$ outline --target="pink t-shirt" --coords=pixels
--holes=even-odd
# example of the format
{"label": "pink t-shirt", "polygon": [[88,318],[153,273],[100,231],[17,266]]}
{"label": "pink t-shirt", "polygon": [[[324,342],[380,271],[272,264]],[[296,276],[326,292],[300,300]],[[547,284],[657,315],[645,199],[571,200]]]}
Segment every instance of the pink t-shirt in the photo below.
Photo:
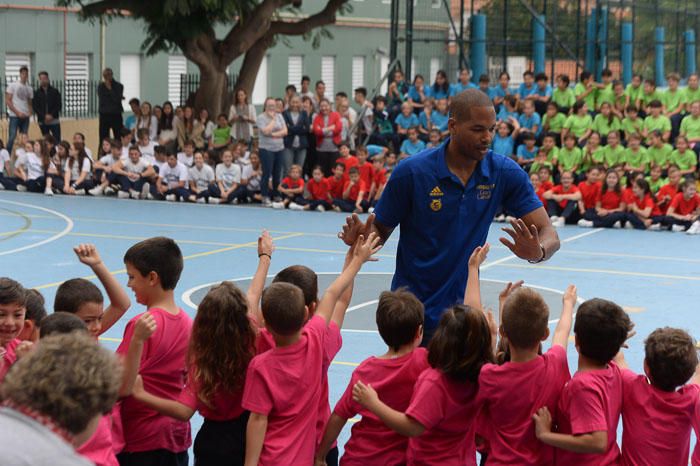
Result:
{"label": "pink t-shirt", "polygon": [[244,411],[241,405],[242,395],[242,389],[236,392],[231,392],[221,391],[214,393],[208,406],[197,395],[199,390],[197,382],[193,378],[193,374],[189,371],[186,386],[179,396],[177,401],[190,408],[197,411],[206,419],[216,421],[223,421],[232,420],[238,418]]}
{"label": "pink t-shirt", "polygon": [[555,464],[563,466],[597,466],[618,465],[620,460],[620,452],[616,440],[617,429],[622,407],[622,378],[621,371],[618,366],[611,362],[607,368],[576,373],[563,389],[560,399],[557,419],[558,433],[577,435],[599,431],[607,431],[608,441],[606,452],[601,454],[583,454],[571,452],[560,449],[555,449]]}
{"label": "pink t-shirt", "polygon": [[259,465],[312,465],[316,446],[316,428],[322,376],[324,338],[327,331],[327,325],[323,318],[314,315],[304,327],[300,340],[295,344],[281,348],[274,348],[253,358],[248,368],[244,390],[242,406],[253,413],[263,414],[269,418],[264,443],[259,461]]}
{"label": "pink t-shirt", "polygon": [[0,383],[2,382],[12,366],[17,360],[16,351],[17,346],[21,343],[21,340],[15,338],[8,343],[4,348],[5,352],[4,356],[0,360]]}
{"label": "pink t-shirt", "polygon": [[507,362],[502,365],[487,364],[480,370],[478,399],[483,403],[484,423],[488,426],[486,432],[479,433],[486,437],[490,448],[488,459],[488,465],[535,465],[553,464],[553,448],[543,444],[536,438],[532,415],[542,407],[547,406],[554,417],[561,392],[570,377],[565,349],[561,346],[556,345],[544,354],[526,363]]}
{"label": "pink t-shirt", "polygon": [[412,466],[476,466],[475,434],[477,417],[480,408],[476,400],[477,386],[469,382],[457,382],[450,380],[438,369],[428,368],[419,377],[406,414],[423,425],[426,429],[422,435],[410,438],[407,454],[407,465]]}
{"label": "pink t-shirt", "polygon": [[354,371],[346,390],[335,407],[334,413],[344,419],[348,419],[360,414],[363,418],[352,427],[351,436],[344,448],[345,453],[340,461],[341,466],[365,466],[370,464],[392,466],[404,465],[406,461],[406,452],[408,445],[408,438],[397,433],[390,429],[375,415],[352,399],[352,388],[358,380],[371,385],[385,404],[398,411],[405,412],[409,405],[415,383],[422,372],[429,367],[427,360],[427,351],[423,348],[418,348],[410,353],[395,359],[384,359],[371,357],[362,362]]}
{"label": "pink t-shirt", "polygon": [[[694,415],[692,420],[693,424],[693,428],[695,432],[696,438],[700,438],[700,403],[696,403]],[[692,466],[700,466],[700,442],[696,442],[691,458],[691,462]]]}
{"label": "pink t-shirt", "polygon": [[[192,325],[192,319],[182,310],[174,315],[162,309],[153,308],[148,310],[156,321],[157,329],[149,339],[145,341],[139,370],[146,391],[156,396],[176,401],[182,391],[186,377],[185,361]],[[125,445],[124,452],[138,452],[162,449],[178,453],[186,450],[191,444],[190,424],[160,414],[130,396],[122,399],[121,414]],[[130,319],[126,327],[123,339],[117,350],[117,354],[126,355],[134,330],[134,326],[140,315]]]}
{"label": "pink t-shirt", "polygon": [[673,392],[662,391],[650,384],[644,375],[638,375],[628,370],[623,370],[623,407],[622,412],[623,426],[622,449],[622,466],[650,466],[655,465],[684,466],[688,464],[690,433],[698,404],[698,396],[700,392],[700,386],[692,384],[686,385]]}
{"label": "pink t-shirt", "polygon": [[[318,417],[316,426],[317,432],[317,446],[319,446],[325,431],[326,424],[331,414],[329,399],[328,371],[332,361],[340,350],[342,346],[342,337],[340,329],[334,322],[330,322],[326,331],[323,343],[324,352],[321,388],[321,394],[319,402]],[[267,329],[262,328],[258,336],[257,345],[258,354],[262,353],[275,347],[275,343],[273,337]],[[335,446],[336,442],[332,444]]]}
{"label": "pink t-shirt", "polygon": [[100,420],[97,429],[89,440],[79,447],[76,451],[81,455],[89,460],[97,466],[119,466],[113,449],[112,434],[112,422],[111,415],[104,415]]}

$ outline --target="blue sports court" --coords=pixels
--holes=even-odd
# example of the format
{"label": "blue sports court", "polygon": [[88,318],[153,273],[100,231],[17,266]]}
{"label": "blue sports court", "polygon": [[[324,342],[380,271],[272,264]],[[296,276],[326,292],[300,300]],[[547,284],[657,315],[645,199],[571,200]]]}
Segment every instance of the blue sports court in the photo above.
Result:
{"label": "blue sports court", "polygon": [[[210,285],[225,280],[235,280],[244,290],[257,265],[257,238],[263,227],[271,232],[276,246],[271,268],[272,274],[287,266],[301,263],[318,272],[321,290],[341,270],[346,249],[336,235],[345,219],[344,215],[281,211],[252,207],[216,206],[140,201],[123,201],[107,198],[46,197],[32,194],[1,192],[0,197],[0,275],[10,276],[28,287],[39,289],[47,300],[47,310],[52,311],[54,290],[64,280],[74,277],[95,278],[75,257],[71,247],[83,242],[95,243],[108,268],[126,285],[126,278],[122,256],[130,245],[145,238],[162,235],[175,239],[183,251],[185,266],[176,294],[183,309],[192,315]],[[700,299],[700,249],[697,237],[679,233],[592,229],[568,227],[559,230],[562,247],[553,259],[543,264],[531,265],[516,258],[498,242],[501,224],[492,224],[489,236],[491,251],[482,272],[482,294],[484,302],[496,310],[498,293],[505,282],[523,279],[526,285],[541,290],[550,305],[552,330],[560,310],[562,293],[570,282],[578,286],[579,298],[603,297],[621,304],[635,323],[637,335],[632,339],[626,355],[631,367],[639,373],[642,369],[644,337],[659,326],[672,326],[686,329],[697,338],[700,334],[696,306]],[[343,347],[330,369],[330,396],[332,407],[344,390],[354,367],[370,355],[383,354],[385,346],[374,329],[374,311],[379,293],[390,286],[398,235],[397,231],[379,255],[379,262],[367,264],[356,282],[355,293],[343,329]],[[104,335],[103,344],[115,350],[128,320],[145,309],[134,304],[121,321]],[[575,371],[577,358],[572,339],[568,352],[571,372]],[[193,435],[198,430],[201,419],[193,417]],[[339,440],[341,445],[348,437],[349,424]]]}

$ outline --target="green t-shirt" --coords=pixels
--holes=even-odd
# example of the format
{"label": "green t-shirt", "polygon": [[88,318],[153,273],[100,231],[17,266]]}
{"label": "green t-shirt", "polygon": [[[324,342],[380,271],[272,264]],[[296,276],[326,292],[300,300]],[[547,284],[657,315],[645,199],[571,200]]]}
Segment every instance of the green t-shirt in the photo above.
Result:
{"label": "green t-shirt", "polygon": [[656,194],[662,186],[668,184],[668,180],[661,177],[658,180],[654,181],[651,178],[651,176],[647,176],[645,179],[649,184],[651,190],[653,194]]}
{"label": "green t-shirt", "polygon": [[680,170],[690,170],[693,166],[697,166],[697,157],[695,153],[692,149],[688,149],[682,154],[677,150],[675,150],[671,153],[669,162],[678,166]]}
{"label": "green t-shirt", "polygon": [[607,102],[612,105],[615,101],[615,96],[613,91],[613,87],[612,83],[610,83],[602,89],[597,89],[596,94],[596,108],[599,109],[602,103]]}
{"label": "green t-shirt", "polygon": [[669,118],[664,115],[660,115],[656,117],[649,115],[644,120],[643,128],[648,132],[658,130],[663,133],[671,130],[671,122]]}
{"label": "green t-shirt", "polygon": [[580,165],[582,158],[582,152],[579,147],[575,147],[571,150],[565,147],[559,150],[558,157],[558,164],[560,172],[572,170],[575,166]]}
{"label": "green t-shirt", "polygon": [[648,162],[648,157],[646,149],[644,147],[640,147],[636,152],[633,151],[629,148],[625,149],[624,158],[625,163],[629,165],[634,168],[640,169],[645,166]]}
{"label": "green t-shirt", "polygon": [[542,120],[542,127],[543,129],[548,122],[549,124],[548,132],[561,133],[567,118],[563,113],[557,113],[550,121],[549,114],[545,114]]}
{"label": "green t-shirt", "polygon": [[628,104],[628,98],[627,94],[623,92],[620,96],[615,96],[614,106],[624,112],[625,111]]}
{"label": "green t-shirt", "polygon": [[652,91],[654,92],[650,93],[642,92],[639,97],[641,101],[642,107],[645,107],[649,105],[652,101],[657,100],[661,101],[663,102],[661,93],[657,90]]}
{"label": "green t-shirt", "polygon": [[621,123],[622,129],[628,137],[631,134],[636,133],[640,134],[644,124],[644,120],[638,118],[633,121],[626,116]]}
{"label": "green t-shirt", "polygon": [[[587,104],[589,110],[595,110],[595,103],[596,89],[590,92],[587,96],[583,97],[584,102]],[[587,89],[585,85],[581,83],[577,83],[574,89],[574,94],[577,100],[581,98],[579,96],[583,94]]]}
{"label": "green t-shirt", "polygon": [[544,148],[540,148],[539,155],[546,155],[546,158],[547,162],[553,164],[556,159],[558,159],[559,148],[555,146],[549,152],[545,153],[545,149]]}
{"label": "green t-shirt", "polygon": [[635,105],[636,105],[636,102],[640,97],[643,92],[643,87],[641,84],[640,86],[635,88],[631,83],[626,86],[625,93],[629,96],[630,102],[630,104]]}
{"label": "green t-shirt", "polygon": [[573,90],[568,87],[562,92],[557,86],[552,93],[552,101],[556,103],[560,107],[569,108],[573,106],[576,101],[576,97]]}
{"label": "green t-shirt", "polygon": [[624,162],[625,147],[619,144],[614,148],[609,145],[604,146],[603,150],[604,162],[607,168],[610,168],[614,166]]}
{"label": "green t-shirt", "polygon": [[684,97],[685,101],[687,104],[691,104],[696,101],[700,101],[700,87],[699,87],[695,89],[694,90],[688,87],[687,87],[683,90],[685,95]]}
{"label": "green t-shirt", "polygon": [[593,130],[597,132],[602,136],[606,136],[612,131],[621,129],[621,124],[619,119],[617,116],[613,116],[611,124],[609,121],[609,118],[601,114],[597,114],[593,122]]}
{"label": "green t-shirt", "polygon": [[218,146],[226,143],[230,140],[231,128],[227,126],[222,128],[216,127],[213,131],[213,143]]}
{"label": "green t-shirt", "polygon": [[553,170],[553,165],[552,163],[548,161],[540,162],[536,161],[531,164],[529,171],[530,174],[536,173],[538,172],[540,168],[545,167],[549,168],[550,172]]}
{"label": "green t-shirt", "polygon": [[568,129],[578,138],[585,134],[587,130],[591,128],[592,124],[592,119],[590,115],[586,114],[585,116],[574,115],[570,115],[566,120],[564,124],[564,128]]}
{"label": "green t-shirt", "polygon": [[604,161],[604,150],[603,146],[600,146],[591,152],[588,151],[588,148],[584,148],[581,165],[579,168],[579,173],[583,173],[587,172],[590,167],[594,165],[602,164]]}
{"label": "green t-shirt", "polygon": [[651,146],[647,148],[647,152],[649,160],[652,164],[658,165],[665,169],[668,162],[670,156],[673,151],[673,147],[669,144],[664,144],[660,149],[655,146]]}
{"label": "green t-shirt", "polygon": [[687,115],[681,122],[680,129],[680,133],[684,135],[690,139],[700,138],[700,117],[694,117],[691,115]]}
{"label": "green t-shirt", "polygon": [[668,89],[662,93],[662,102],[665,107],[666,112],[671,112],[676,110],[680,106],[682,109],[686,101],[685,99],[686,95],[684,91],[678,88],[674,93],[669,89]]}

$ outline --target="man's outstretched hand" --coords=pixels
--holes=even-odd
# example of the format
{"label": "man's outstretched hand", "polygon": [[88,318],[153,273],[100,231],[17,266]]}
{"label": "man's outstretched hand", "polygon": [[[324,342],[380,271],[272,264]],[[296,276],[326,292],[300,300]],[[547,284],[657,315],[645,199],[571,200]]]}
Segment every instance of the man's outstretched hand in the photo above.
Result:
{"label": "man's outstretched hand", "polygon": [[537,227],[533,224],[528,227],[522,219],[511,221],[512,228],[503,228],[501,229],[512,238],[512,241],[505,237],[500,238],[500,242],[512,251],[518,257],[525,260],[534,261],[538,261],[544,258]]}
{"label": "man's outstretched hand", "polygon": [[346,224],[342,226],[342,231],[338,233],[338,237],[343,240],[346,245],[351,246],[355,243],[359,236],[362,235],[366,238],[370,235],[375,218],[375,214],[370,214],[364,224],[356,213],[352,215],[346,218]]}

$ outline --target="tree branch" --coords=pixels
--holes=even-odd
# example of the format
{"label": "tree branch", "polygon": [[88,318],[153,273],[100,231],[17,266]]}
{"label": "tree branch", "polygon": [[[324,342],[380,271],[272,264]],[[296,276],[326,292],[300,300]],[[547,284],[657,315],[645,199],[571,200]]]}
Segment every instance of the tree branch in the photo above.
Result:
{"label": "tree branch", "polygon": [[80,2],[76,2],[81,5],[81,13],[85,18],[100,16],[105,14],[110,11],[118,11],[125,10],[136,13],[139,7],[144,5],[144,2],[131,0],[103,0],[98,2],[86,4]]}
{"label": "tree branch", "polygon": [[273,34],[294,35],[302,35],[307,33],[316,28],[326,25],[334,23],[336,19],[336,13],[348,0],[329,0],[323,10],[300,21],[276,21],[272,22],[270,27],[269,32]]}
{"label": "tree branch", "polygon": [[235,87],[237,89],[241,88],[245,90],[248,96],[252,95],[255,82],[261,63],[268,49],[274,43],[274,34],[268,33],[257,41],[246,53],[238,75]]}

